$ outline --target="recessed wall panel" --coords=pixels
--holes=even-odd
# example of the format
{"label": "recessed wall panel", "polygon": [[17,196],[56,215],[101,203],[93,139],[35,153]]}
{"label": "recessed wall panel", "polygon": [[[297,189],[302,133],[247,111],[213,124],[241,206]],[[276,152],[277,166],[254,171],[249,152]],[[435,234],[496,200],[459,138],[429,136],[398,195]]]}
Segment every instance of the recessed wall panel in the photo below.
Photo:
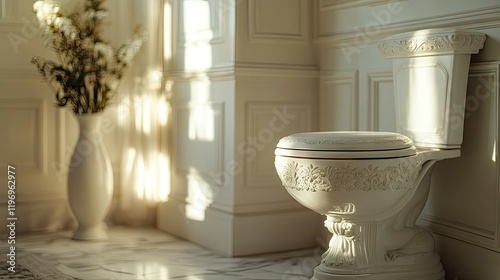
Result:
{"label": "recessed wall panel", "polygon": [[184,104],[177,108],[176,139],[176,162],[177,172],[188,174],[200,174],[204,176],[208,176],[213,172],[217,172],[222,169],[224,140],[223,135],[223,116],[224,112],[222,103],[193,103]]}
{"label": "recessed wall panel", "polygon": [[352,72],[338,73],[330,75],[324,75],[321,79],[320,108],[320,126],[321,130],[349,131],[350,130],[357,130],[357,115],[358,85],[357,72]]}
{"label": "recessed wall panel", "polygon": [[179,35],[179,44],[190,44],[203,42],[206,43],[210,42],[212,43],[221,42],[223,39],[223,34],[222,30],[224,23],[224,17],[228,6],[223,4],[224,0],[206,1],[208,0],[181,0],[177,6],[177,13],[176,17],[178,21],[177,24]]}
{"label": "recessed wall panel", "polygon": [[0,153],[9,164],[13,164],[30,172],[46,172],[47,168],[47,160],[45,150],[47,150],[45,133],[46,111],[44,100],[40,99],[27,99],[0,99],[0,127],[3,137],[0,137]]}
{"label": "recessed wall panel", "polygon": [[396,132],[396,119],[394,87],[392,72],[372,72],[368,74],[369,83],[370,105],[370,129],[376,131],[383,131]]}
{"label": "recessed wall panel", "polygon": [[[498,250],[500,221],[499,216],[499,190],[498,137],[498,64],[479,64],[472,66],[469,77],[465,112],[464,139],[459,158],[438,162],[432,178],[431,193],[421,220],[432,229],[442,234],[488,248]],[[455,114],[463,114],[457,110]]]}
{"label": "recessed wall panel", "polygon": [[[250,37],[254,39],[274,39],[298,39],[303,40],[305,35],[304,22],[306,16],[304,13],[307,9],[303,0],[249,0],[249,19]],[[275,15],[280,14],[279,20]],[[286,12],[281,12],[284,8]]]}
{"label": "recessed wall panel", "polygon": [[245,164],[245,187],[274,187],[281,184],[274,167],[274,151],[279,140],[284,137],[294,133],[310,131],[311,115],[311,106],[307,104],[283,103],[247,103],[246,110],[246,140],[238,145],[238,152],[244,154]]}

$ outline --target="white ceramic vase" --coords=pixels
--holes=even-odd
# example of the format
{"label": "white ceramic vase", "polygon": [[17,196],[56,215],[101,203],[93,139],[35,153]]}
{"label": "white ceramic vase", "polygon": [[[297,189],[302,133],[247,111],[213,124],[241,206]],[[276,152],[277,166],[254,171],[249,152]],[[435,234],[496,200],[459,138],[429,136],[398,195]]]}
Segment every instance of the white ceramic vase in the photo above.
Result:
{"label": "white ceramic vase", "polygon": [[103,240],[108,238],[107,227],[104,221],[110,208],[113,192],[113,172],[109,156],[105,148],[100,131],[100,127],[102,119],[102,113],[95,114],[77,115],[80,130],[78,141],[72,156],[68,176],[68,196],[71,209],[78,223],[78,227],[74,233],[73,239],[80,240]]}

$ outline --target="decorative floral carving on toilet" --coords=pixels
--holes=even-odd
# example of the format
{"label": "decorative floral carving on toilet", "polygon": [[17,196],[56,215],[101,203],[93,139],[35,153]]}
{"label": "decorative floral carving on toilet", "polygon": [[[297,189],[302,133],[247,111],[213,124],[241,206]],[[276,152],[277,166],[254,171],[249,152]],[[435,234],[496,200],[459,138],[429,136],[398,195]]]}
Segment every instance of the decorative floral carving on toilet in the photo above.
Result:
{"label": "decorative floral carving on toilet", "polygon": [[421,165],[420,159],[410,158],[408,160],[400,162],[396,165],[391,165],[383,167],[373,165],[369,165],[365,167],[354,166],[349,163],[320,167],[313,164],[302,164],[295,161],[283,162],[275,162],[277,172],[284,186],[291,189],[314,192],[321,191],[367,191],[380,190],[384,191],[391,190],[401,190],[410,189],[418,175]]}

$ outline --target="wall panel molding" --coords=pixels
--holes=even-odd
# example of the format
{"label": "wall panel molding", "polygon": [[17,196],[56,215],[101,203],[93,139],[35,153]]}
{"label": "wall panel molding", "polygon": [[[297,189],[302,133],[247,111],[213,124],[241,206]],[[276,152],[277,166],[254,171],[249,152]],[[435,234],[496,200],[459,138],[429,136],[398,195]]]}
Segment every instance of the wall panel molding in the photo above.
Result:
{"label": "wall panel molding", "polygon": [[224,118],[224,102],[190,102],[178,105],[175,112],[176,118],[175,128],[176,134],[174,153],[176,173],[186,175],[195,173],[206,179],[205,181],[212,183],[214,181],[210,173],[218,174],[224,170],[224,149],[225,145]]}
{"label": "wall panel molding", "polygon": [[[229,6],[223,3],[224,0],[207,1],[203,0],[183,0],[181,1],[173,1],[174,10],[177,11],[174,15],[174,24],[173,28],[177,33],[177,45],[180,46],[190,45],[203,43],[210,44],[223,44],[226,40],[226,34],[227,16],[229,13]],[[204,22],[209,26],[197,26],[193,23],[193,27],[186,27],[184,24],[184,12],[193,13],[195,12],[200,13],[197,23],[200,23],[202,19],[210,22]]]}
{"label": "wall panel molding", "polygon": [[327,73],[321,74],[320,81],[320,130],[358,130],[358,102],[359,98],[358,75],[358,70],[353,71],[347,71]]}
{"label": "wall panel molding", "polygon": [[369,93],[369,100],[370,104],[369,108],[370,110],[369,117],[370,115],[369,129],[375,131],[380,131],[380,124],[381,120],[380,113],[382,94],[385,94],[381,88],[381,85],[385,83],[393,83],[393,75],[391,71],[377,71],[368,73]]}
{"label": "wall panel molding", "polygon": [[320,0],[319,5],[320,11],[338,10],[340,9],[353,8],[367,6],[372,6],[386,4],[396,2],[408,1],[406,0]]}
{"label": "wall panel molding", "polygon": [[[312,113],[312,109],[310,104],[301,104],[285,102],[247,102],[246,107],[245,142],[248,145],[242,146],[246,149],[238,149],[238,151],[244,150],[245,182],[245,188],[251,188],[274,187],[282,185],[274,169],[274,150],[278,141],[283,137],[292,133],[302,131],[310,131],[311,127]],[[286,108],[285,112],[294,118],[282,120],[283,108]],[[253,139],[253,141],[248,140]]]}
{"label": "wall panel molding", "polygon": [[[318,32],[316,38],[316,42],[321,44],[330,45],[334,47],[359,46],[370,44],[377,44],[382,39],[394,35],[415,30],[434,28],[438,28],[455,27],[471,29],[488,29],[500,27],[500,19],[498,15],[500,12],[500,5],[497,6],[465,11],[458,13],[452,13],[429,17],[422,17],[418,19],[413,19],[400,21],[385,25],[380,26],[380,30],[377,33],[371,32],[369,38],[371,40],[359,39],[360,33],[356,31],[351,31],[334,33],[330,32],[320,32],[320,26],[318,26]],[[364,28],[364,24],[359,27]]]}
{"label": "wall panel molding", "polygon": [[[483,222],[475,225],[468,223],[458,215],[452,219],[440,216],[438,211],[438,214],[424,212],[419,219],[419,224],[426,227],[439,234],[466,242],[481,247],[500,252],[500,156],[498,155],[499,147],[499,118],[500,106],[499,102],[500,68],[500,62],[490,62],[486,63],[475,63],[470,66],[469,79],[476,79],[480,84],[473,87],[469,86],[469,91],[467,97],[467,102],[470,106],[466,112],[466,121],[473,114],[483,106],[485,111],[491,116],[489,120],[491,122],[490,127],[494,127],[487,139],[482,138],[478,135],[471,136],[482,143],[470,144],[468,154],[476,152],[474,146],[484,145],[483,141],[494,144],[493,151],[493,155],[489,155],[484,161],[494,161],[490,180],[493,183],[486,185],[482,184],[481,191],[483,192],[487,191],[492,200],[487,202],[483,200],[483,207],[495,208],[495,212],[490,212],[484,217],[478,214],[477,219]],[[468,189],[473,186],[469,184],[456,189]],[[492,167],[486,166],[480,166],[479,169],[487,169]],[[466,151],[462,151],[462,157],[466,155]],[[469,176],[479,176],[473,173]],[[467,208],[474,205],[479,206],[471,203]],[[474,164],[481,164],[479,161]],[[490,107],[485,107],[487,103]],[[468,131],[469,134],[474,132]]]}
{"label": "wall panel molding", "polygon": [[478,246],[497,251],[498,249],[498,237],[497,233],[454,221],[437,217],[432,215],[422,214],[419,218],[418,225],[422,226],[429,229],[433,232],[442,235],[450,237]]}
{"label": "wall panel molding", "polygon": [[[41,98],[1,98],[0,107],[0,113],[4,114],[5,119],[4,128],[12,141],[17,141],[18,146],[10,146],[7,142],[4,148],[11,147],[23,147],[24,149],[14,151],[10,149],[1,154],[6,155],[6,154],[16,158],[16,162],[12,163],[32,174],[47,174],[48,168],[47,116],[47,107],[46,100]],[[14,130],[13,126],[17,127]]]}
{"label": "wall panel molding", "polygon": [[[272,43],[278,40],[282,42],[296,43],[298,42],[307,43],[309,37],[308,28],[308,5],[306,1],[302,0],[281,0],[287,2],[286,4],[290,6],[295,6],[297,13],[294,20],[289,20],[297,25],[290,27],[288,25],[286,29],[282,27],[277,29],[276,24],[271,25],[263,23],[266,18],[265,12],[271,10],[265,6],[269,5],[270,1],[260,0],[248,0],[248,17],[249,39],[250,43],[264,43],[262,42]],[[267,20],[274,19],[274,15],[272,18],[268,18]]]}
{"label": "wall panel molding", "polygon": [[295,78],[293,77],[319,78],[320,73],[317,65],[286,64],[272,63],[246,62],[235,62],[235,65],[224,67],[216,67],[208,69],[201,69],[197,71],[186,71],[181,69],[175,70],[171,70],[165,74],[167,78],[176,81],[210,80],[234,80],[236,76],[254,76],[277,77],[286,77]]}
{"label": "wall panel molding", "polygon": [[234,79],[234,74],[235,70],[234,66],[230,66],[222,67],[215,67],[207,69],[199,69],[195,71],[187,71],[184,69],[174,69],[166,72],[165,76],[169,79],[175,81],[194,81],[217,80],[230,80]]}
{"label": "wall panel molding", "polygon": [[299,65],[289,64],[267,63],[256,63],[240,62],[236,62],[236,76],[268,77],[300,78],[319,78],[319,70],[317,65]]}
{"label": "wall panel molding", "polygon": [[17,16],[18,16],[19,6],[19,0],[0,0],[0,25],[3,23],[8,22],[12,22],[21,23],[20,21],[18,22],[14,21]]}

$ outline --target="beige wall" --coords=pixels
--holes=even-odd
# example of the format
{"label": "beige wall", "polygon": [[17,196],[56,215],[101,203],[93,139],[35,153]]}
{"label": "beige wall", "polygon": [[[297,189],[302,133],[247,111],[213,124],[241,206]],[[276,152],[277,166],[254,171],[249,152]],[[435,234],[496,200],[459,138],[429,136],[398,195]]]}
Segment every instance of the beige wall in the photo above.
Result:
{"label": "beige wall", "polygon": [[[14,164],[17,170],[17,211],[19,218],[17,222],[17,231],[37,230],[49,228],[59,228],[68,224],[69,218],[66,203],[65,177],[60,175],[58,163],[65,162],[67,154],[76,139],[73,128],[74,123],[70,115],[53,107],[54,99],[48,87],[42,82],[35,69],[30,63],[31,57],[36,54],[54,57],[44,46],[38,28],[35,24],[31,7],[33,1],[1,1],[0,37],[4,38],[0,42],[0,124],[1,134],[0,141],[1,169],[6,170],[6,164]],[[6,195],[1,195],[0,205],[5,209]],[[7,172],[1,172],[0,179],[5,183]],[[6,184],[2,184],[1,193],[6,194]],[[5,216],[7,211],[2,211],[0,218]]]}

